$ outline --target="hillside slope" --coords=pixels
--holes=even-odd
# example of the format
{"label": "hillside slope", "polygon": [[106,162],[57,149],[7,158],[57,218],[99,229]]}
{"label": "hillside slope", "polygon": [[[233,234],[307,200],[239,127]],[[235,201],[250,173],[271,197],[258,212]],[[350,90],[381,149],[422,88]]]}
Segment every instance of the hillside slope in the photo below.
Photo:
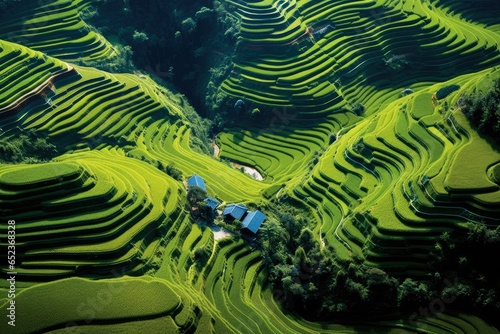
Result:
{"label": "hillside slope", "polygon": [[[166,166],[175,167],[184,179],[196,173],[204,178],[209,194],[226,203],[239,202],[265,211],[273,221],[273,211],[284,203],[293,203],[309,214],[307,223],[324,254],[333,254],[340,261],[356,260],[363,266],[382,269],[399,278],[427,279],[433,248],[443,233],[464,238],[466,222],[499,226],[500,186],[492,171],[500,165],[500,151],[470,125],[460,109],[460,98],[500,78],[499,18],[449,1],[223,1],[228,10],[241,20],[241,35],[233,70],[220,88],[232,106],[241,98],[248,109],[261,108],[257,116],[240,115],[242,121],[216,135],[221,158],[200,153],[192,142],[210,140],[196,132],[201,121],[183,95],[172,92],[142,73],[112,73],[80,65],[120,58],[112,44],[85,24],[84,12],[100,1],[59,0],[34,4],[22,0],[16,13],[0,12],[0,106],[0,250],[8,254],[8,221],[16,221],[16,299],[18,322],[14,329],[2,320],[0,332],[27,333],[62,333],[75,330],[85,333],[133,332],[138,333],[315,333],[319,332],[344,333],[498,333],[497,329],[452,303],[431,314],[400,313],[354,316],[319,322],[307,320],[285,308],[285,291],[272,289],[260,246],[235,236],[218,239],[206,224],[196,224],[189,211],[184,183],[168,174]],[[0,308],[9,306],[6,256],[1,259]],[[220,158],[255,167],[265,178],[258,182]],[[436,92],[453,84],[459,87],[438,100]],[[30,146],[45,148],[34,157]],[[22,159],[19,164],[9,160],[15,154]],[[435,300],[422,302],[432,310]],[[299,286],[307,276],[293,282]],[[400,94],[408,86],[412,93]],[[242,112],[229,108],[227,114]]]}

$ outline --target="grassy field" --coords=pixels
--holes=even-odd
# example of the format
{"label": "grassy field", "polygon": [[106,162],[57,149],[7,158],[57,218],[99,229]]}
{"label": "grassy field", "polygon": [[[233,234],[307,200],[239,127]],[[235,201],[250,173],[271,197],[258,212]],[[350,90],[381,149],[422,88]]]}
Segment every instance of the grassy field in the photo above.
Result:
{"label": "grassy field", "polygon": [[[465,4],[442,0],[429,2],[376,0],[336,1],[222,1],[241,22],[240,44],[231,73],[218,88],[229,99],[244,98],[249,105],[280,112],[260,127],[240,125],[225,129],[215,137],[221,156],[213,157],[193,149],[194,128],[186,98],[162,87],[146,75],[105,72],[79,63],[111,59],[117,54],[110,42],[87,25],[81,14],[96,2],[60,0],[52,2],[22,3],[16,15],[3,16],[0,25],[0,139],[8,143],[30,130],[42,134],[59,148],[57,156],[44,163],[0,164],[0,249],[7,251],[7,220],[16,220],[16,255],[18,322],[14,333],[64,333],[74,329],[81,333],[135,332],[140,333],[369,333],[495,333],[499,332],[474,315],[460,313],[447,306],[446,312],[412,321],[408,315],[391,315],[377,319],[363,318],[345,322],[315,323],[301,318],[283,308],[279,296],[269,288],[260,250],[235,236],[216,240],[210,228],[192,222],[183,183],[167,174],[164,166],[175,166],[184,179],[196,173],[205,179],[208,194],[226,203],[237,202],[261,209],[282,199],[290,198],[310,209],[309,226],[323,249],[331,250],[339,260],[358,259],[366,265],[381,268],[391,274],[427,277],[429,253],[442,233],[455,231],[467,221],[499,225],[499,150],[473,130],[458,107],[459,99],[498,78],[500,27],[498,17]],[[256,168],[265,180],[258,181],[227,164],[227,160]],[[0,284],[0,308],[6,310],[8,284]],[[437,101],[436,91],[452,85],[460,87]],[[11,331],[3,313],[0,332]],[[7,266],[1,266],[2,279],[7,276]],[[206,259],[196,258],[200,250],[208,255]],[[354,112],[358,104],[364,105],[364,112]]]}

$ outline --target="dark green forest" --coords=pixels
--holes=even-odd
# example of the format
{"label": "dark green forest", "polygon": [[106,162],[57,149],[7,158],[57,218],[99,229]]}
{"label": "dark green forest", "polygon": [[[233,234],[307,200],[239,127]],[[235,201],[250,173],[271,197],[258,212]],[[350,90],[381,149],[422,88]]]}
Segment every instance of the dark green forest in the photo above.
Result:
{"label": "dark green forest", "polygon": [[153,75],[167,84],[171,83],[177,89],[185,94],[201,116],[213,116],[217,108],[216,88],[230,71],[239,31],[239,22],[230,12],[231,8],[224,8],[220,2],[208,0],[191,2],[176,0],[167,2],[160,0],[143,1],[137,0],[128,1],[125,7],[121,0],[109,0],[85,14],[85,19],[105,36],[116,36],[122,46],[123,58],[131,58],[133,62],[124,61],[102,64],[91,64],[111,71],[129,70],[134,67]]}
{"label": "dark green forest", "polygon": [[496,80],[492,88],[485,94],[477,94],[473,96],[466,96],[460,103],[465,114],[471,122],[472,124],[476,126],[479,132],[490,137],[498,144],[500,144],[500,80]]}
{"label": "dark green forest", "polygon": [[268,271],[268,278],[277,299],[283,302],[286,307],[311,320],[325,320],[338,317],[344,319],[361,314],[380,315],[396,312],[407,313],[414,316],[413,311],[428,307],[431,301],[447,303],[453,302],[454,307],[465,311],[472,308],[493,322],[497,321],[496,316],[500,310],[500,283],[497,279],[496,268],[500,267],[500,260],[484,256],[484,252],[493,254],[500,245],[500,227],[492,229],[483,224],[469,223],[466,228],[453,234],[444,232],[436,242],[430,256],[428,277],[389,276],[384,270],[364,265],[361,260],[355,258],[351,261],[339,261],[332,250],[322,249],[307,224],[309,215],[305,212],[298,209],[296,203],[292,205],[279,205],[274,208],[276,218],[269,221],[259,234],[259,239],[264,252],[264,263]]}

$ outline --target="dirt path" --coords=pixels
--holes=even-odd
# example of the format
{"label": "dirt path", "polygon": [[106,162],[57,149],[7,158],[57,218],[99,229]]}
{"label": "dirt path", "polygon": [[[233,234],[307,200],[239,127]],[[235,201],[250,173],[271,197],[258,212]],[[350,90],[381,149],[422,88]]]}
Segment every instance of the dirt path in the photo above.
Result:
{"label": "dirt path", "polygon": [[214,151],[214,157],[219,157],[220,152],[220,148],[219,147],[214,140],[213,142],[212,140],[212,144]]}
{"label": "dirt path", "polygon": [[[234,163],[231,163],[234,167],[239,169],[243,168],[245,173],[249,175],[256,180],[261,181],[263,181],[263,178],[261,174],[254,168],[236,163],[232,162]],[[215,140],[214,141],[213,139],[212,144],[214,151],[214,157],[219,157],[220,153],[220,149]]]}
{"label": "dirt path", "polygon": [[226,237],[232,236],[233,234],[225,229],[221,227],[214,224],[212,224],[209,226],[212,231],[214,234],[214,240],[216,240],[216,241]]}
{"label": "dirt path", "polygon": [[244,173],[249,175],[256,180],[261,181],[263,181],[263,178],[261,174],[254,168],[247,166],[235,163],[232,163],[232,165],[236,168],[240,169],[242,168],[244,169]]}
{"label": "dirt path", "polygon": [[72,71],[76,71],[74,67],[66,63],[64,64],[68,65],[66,69],[55,73],[45,81],[37,87],[28,92],[9,105],[2,108],[0,108],[0,115],[17,109],[22,106],[24,102],[31,98],[40,94],[46,89],[50,87],[52,81],[61,75]]}

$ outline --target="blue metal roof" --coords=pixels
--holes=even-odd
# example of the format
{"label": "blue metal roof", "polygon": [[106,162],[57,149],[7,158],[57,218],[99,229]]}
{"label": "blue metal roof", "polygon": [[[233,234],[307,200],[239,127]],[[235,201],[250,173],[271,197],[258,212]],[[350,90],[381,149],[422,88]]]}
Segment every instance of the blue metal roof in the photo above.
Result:
{"label": "blue metal roof", "polygon": [[248,212],[247,216],[245,218],[242,223],[242,228],[246,228],[255,234],[258,230],[266,218],[266,215],[261,212],[257,210],[257,211]]}
{"label": "blue metal roof", "polygon": [[190,178],[188,179],[187,184],[188,182],[188,187],[192,187],[196,186],[206,191],[206,187],[203,179],[199,176],[195,174]]}
{"label": "blue metal roof", "polygon": [[230,215],[235,219],[241,220],[241,219],[246,212],[247,212],[248,208],[242,204],[230,204],[224,209],[223,214],[224,216],[229,215]]}
{"label": "blue metal roof", "polygon": [[211,197],[207,197],[204,201],[207,205],[208,206],[213,210],[215,210],[220,203],[219,201]]}

